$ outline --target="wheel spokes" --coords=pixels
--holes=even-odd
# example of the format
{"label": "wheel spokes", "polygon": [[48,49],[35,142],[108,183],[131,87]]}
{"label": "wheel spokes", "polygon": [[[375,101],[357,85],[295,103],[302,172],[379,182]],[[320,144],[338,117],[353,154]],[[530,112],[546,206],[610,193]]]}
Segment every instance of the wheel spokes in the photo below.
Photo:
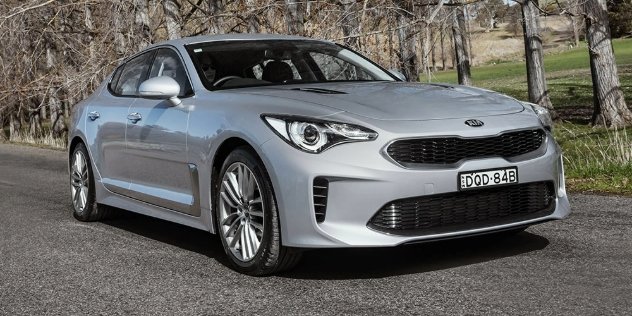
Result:
{"label": "wheel spokes", "polygon": [[84,155],[81,151],[77,151],[74,155],[74,160],[71,165],[70,179],[71,191],[71,197],[76,211],[83,211],[87,205],[87,201],[89,192],[88,169],[87,162]]}
{"label": "wheel spokes", "polygon": [[[226,191],[228,191],[228,195],[226,192],[221,192],[220,195],[222,199],[223,200],[232,208],[237,208],[240,203],[235,197],[233,193],[232,195],[230,189]],[[226,182],[223,183],[226,185]]]}
{"label": "wheel spokes", "polygon": [[218,196],[220,200],[218,211],[220,216],[219,220],[221,229],[222,236],[233,255],[240,261],[249,261],[255,257],[259,249],[263,237],[264,229],[264,221],[265,211],[260,189],[255,175],[249,167],[240,162],[236,162],[228,167],[222,178],[220,191]]}

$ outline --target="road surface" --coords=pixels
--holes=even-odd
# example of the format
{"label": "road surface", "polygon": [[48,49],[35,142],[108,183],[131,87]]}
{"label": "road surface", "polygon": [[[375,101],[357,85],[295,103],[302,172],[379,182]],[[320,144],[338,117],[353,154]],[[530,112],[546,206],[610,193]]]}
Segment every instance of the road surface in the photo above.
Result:
{"label": "road surface", "polygon": [[572,214],[564,220],[541,224],[507,239],[479,238],[383,249],[314,250],[306,253],[301,264],[293,270],[276,276],[258,278],[241,275],[230,269],[218,237],[205,232],[134,214],[124,214],[117,219],[93,223],[80,223],[72,217],[65,152],[0,143],[0,315],[97,315],[339,315],[632,315],[632,199],[589,195],[571,195]]}

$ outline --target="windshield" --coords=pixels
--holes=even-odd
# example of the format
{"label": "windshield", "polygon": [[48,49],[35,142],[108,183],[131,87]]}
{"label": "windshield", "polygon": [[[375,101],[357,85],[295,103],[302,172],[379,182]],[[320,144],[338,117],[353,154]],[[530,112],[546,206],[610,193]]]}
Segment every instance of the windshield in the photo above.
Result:
{"label": "windshield", "polygon": [[187,49],[195,65],[197,72],[206,88],[210,90],[267,85],[331,82],[340,81],[395,81],[394,77],[375,64],[354,52],[336,44],[314,41],[263,40],[259,41],[229,41],[200,43],[188,45]]}

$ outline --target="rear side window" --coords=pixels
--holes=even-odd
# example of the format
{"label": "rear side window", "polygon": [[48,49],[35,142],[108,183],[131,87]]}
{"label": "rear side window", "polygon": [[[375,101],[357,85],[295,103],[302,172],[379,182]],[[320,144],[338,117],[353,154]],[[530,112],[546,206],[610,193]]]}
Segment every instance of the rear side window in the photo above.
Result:
{"label": "rear side window", "polygon": [[[111,89],[115,94],[123,96],[138,96],[138,87],[146,75],[150,61],[153,55],[153,51],[138,56],[128,61],[126,64],[122,66],[122,70],[118,70],[114,78],[119,80],[113,80]],[[116,78],[117,75],[121,77]]]}
{"label": "rear side window", "polygon": [[168,48],[161,48],[158,52],[154,60],[150,73],[149,78],[152,78],[160,76],[167,76],[173,78],[180,86],[180,90],[179,97],[191,96],[193,94],[190,82],[187,75],[185,68],[177,52]]}

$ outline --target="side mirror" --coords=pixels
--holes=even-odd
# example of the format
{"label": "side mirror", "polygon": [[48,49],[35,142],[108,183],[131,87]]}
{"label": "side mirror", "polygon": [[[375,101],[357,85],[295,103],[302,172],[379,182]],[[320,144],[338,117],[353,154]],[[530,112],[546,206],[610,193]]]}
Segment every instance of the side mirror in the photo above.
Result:
{"label": "side mirror", "polygon": [[179,105],[183,102],[177,97],[180,92],[180,86],[173,78],[165,76],[159,76],[147,80],[142,83],[139,87],[139,93],[142,98],[167,100],[170,106],[174,107]]}
{"label": "side mirror", "polygon": [[388,70],[390,74],[394,75],[394,76],[402,81],[407,81],[406,77],[400,72],[396,70],[392,69],[391,69],[389,70]]}

